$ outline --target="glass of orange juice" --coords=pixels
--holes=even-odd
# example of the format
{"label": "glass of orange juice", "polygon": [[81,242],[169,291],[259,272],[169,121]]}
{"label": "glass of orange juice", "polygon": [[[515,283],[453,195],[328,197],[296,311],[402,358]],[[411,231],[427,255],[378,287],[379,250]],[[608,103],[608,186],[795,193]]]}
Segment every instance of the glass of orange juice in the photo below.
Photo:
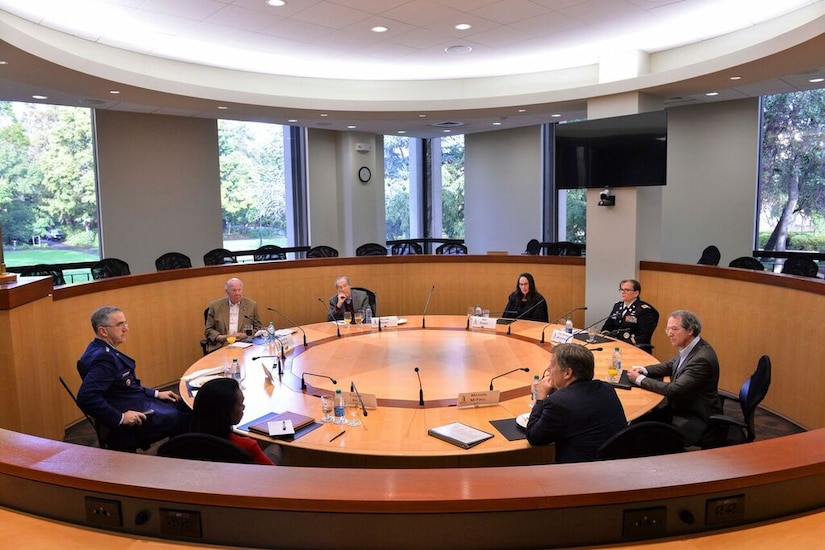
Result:
{"label": "glass of orange juice", "polygon": [[226,342],[230,345],[234,344],[236,340],[236,337],[233,335],[228,335],[226,338]]}

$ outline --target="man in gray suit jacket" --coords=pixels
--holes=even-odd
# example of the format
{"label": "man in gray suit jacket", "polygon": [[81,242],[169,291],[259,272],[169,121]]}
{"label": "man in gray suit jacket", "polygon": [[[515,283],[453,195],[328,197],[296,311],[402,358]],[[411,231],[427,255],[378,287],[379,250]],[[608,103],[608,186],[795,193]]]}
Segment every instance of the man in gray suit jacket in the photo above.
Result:
{"label": "man in gray suit jacket", "polygon": [[[627,373],[630,380],[643,388],[664,395],[667,399],[666,413],[672,415],[672,424],[684,434],[686,447],[699,444],[708,427],[709,417],[714,414],[722,414],[722,405],[718,394],[719,364],[716,354],[711,345],[700,337],[701,323],[695,314],[685,310],[677,310],[669,315],[666,330],[671,343],[679,349],[679,354],[668,362],[645,367],[635,367]],[[666,382],[661,379],[670,376],[670,382]]]}
{"label": "man in gray suit jacket", "polygon": [[[327,321],[342,320],[346,311],[353,313],[359,310],[363,310],[370,307],[369,297],[365,291],[352,289],[349,277],[344,276],[336,278],[335,285],[337,293],[329,299],[329,309],[327,317]],[[372,311],[374,316],[376,311]]]}
{"label": "man in gray suit jacket", "polygon": [[258,313],[258,307],[256,302],[243,296],[244,283],[237,278],[230,278],[225,285],[226,297],[213,301],[207,311],[204,333],[207,341],[207,352],[211,352],[222,347],[226,342],[228,336],[233,336],[239,340],[248,337],[243,330],[244,325],[251,324],[254,330],[258,330],[262,326]]}

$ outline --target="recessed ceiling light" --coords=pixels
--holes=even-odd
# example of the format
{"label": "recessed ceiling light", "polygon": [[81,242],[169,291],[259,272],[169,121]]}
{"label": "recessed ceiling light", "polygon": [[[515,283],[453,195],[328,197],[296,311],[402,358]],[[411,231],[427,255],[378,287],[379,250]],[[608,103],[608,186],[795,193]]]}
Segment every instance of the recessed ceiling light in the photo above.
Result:
{"label": "recessed ceiling light", "polygon": [[406,134],[407,132],[403,130],[401,130],[396,133],[400,134]]}
{"label": "recessed ceiling light", "polygon": [[221,106],[217,106],[217,109],[220,110],[228,110],[228,108],[229,107],[220,105]]}
{"label": "recessed ceiling light", "polygon": [[121,94],[119,90],[116,90],[112,89],[114,90],[109,90],[109,93],[113,95]]}
{"label": "recessed ceiling light", "polygon": [[526,109],[522,108],[523,109],[518,109],[519,114],[520,113],[522,113],[526,112]]}
{"label": "recessed ceiling light", "polygon": [[43,100],[48,99],[48,96],[42,95],[32,95],[32,98],[38,100]]}
{"label": "recessed ceiling light", "polygon": [[322,117],[326,117],[329,115],[326,113],[321,113],[320,116]]}
{"label": "recessed ceiling light", "polygon": [[354,125],[348,125],[347,128],[350,129],[355,129],[358,127]]}
{"label": "recessed ceiling light", "polygon": [[266,0],[266,3],[271,6],[276,7],[282,7],[286,5],[288,3],[284,0]]}
{"label": "recessed ceiling light", "polygon": [[445,129],[441,131],[444,133],[451,133],[451,130],[449,129]]}
{"label": "recessed ceiling light", "polygon": [[492,125],[494,126],[498,126],[502,125],[502,122],[493,122]]}
{"label": "recessed ceiling light", "polygon": [[458,30],[467,30],[473,27],[469,24],[465,23],[461,23],[456,25],[455,24],[455,29]]}
{"label": "recessed ceiling light", "polygon": [[419,118],[425,118],[428,116],[425,114],[419,114],[419,116],[418,114]]}
{"label": "recessed ceiling light", "polygon": [[710,97],[719,95],[719,92],[709,92],[705,94],[706,96]]}
{"label": "recessed ceiling light", "polygon": [[558,118],[560,118],[562,115],[558,113],[555,113],[551,115],[551,117]]}
{"label": "recessed ceiling light", "polygon": [[296,123],[299,121],[296,119],[288,119],[287,122],[292,123]]}
{"label": "recessed ceiling light", "polygon": [[811,83],[820,83],[824,81],[825,81],[825,78],[821,77],[817,77],[819,78],[815,78],[809,79],[810,84]]}
{"label": "recessed ceiling light", "polygon": [[4,60],[0,60],[0,65],[4,65],[8,64],[8,62]]}
{"label": "recessed ceiling light", "polygon": [[374,26],[376,27],[372,27],[371,30],[372,32],[381,33],[388,31],[388,28],[384,26]]}
{"label": "recessed ceiling light", "polygon": [[445,48],[444,52],[451,54],[464,54],[468,53],[472,51],[472,47],[467,45],[452,45],[454,46],[449,46]]}
{"label": "recessed ceiling light", "polygon": [[739,76],[732,76],[731,75],[730,80],[739,80],[743,77]]}

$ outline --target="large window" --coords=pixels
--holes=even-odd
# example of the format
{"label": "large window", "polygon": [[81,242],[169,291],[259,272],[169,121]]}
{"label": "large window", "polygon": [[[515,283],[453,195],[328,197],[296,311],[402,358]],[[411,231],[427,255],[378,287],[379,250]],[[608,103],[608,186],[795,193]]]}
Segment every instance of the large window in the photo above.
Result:
{"label": "large window", "polygon": [[287,245],[287,226],[285,158],[284,134],[288,127],[273,124],[218,120],[224,247],[230,250],[251,250],[266,244]]}
{"label": "large window", "polygon": [[464,238],[464,167],[465,151],[463,134],[454,136],[446,136],[440,139],[441,151],[441,177],[440,181],[441,229],[440,234],[433,234],[437,237],[456,238]]}
{"label": "large window", "polygon": [[[92,113],[89,109],[13,102],[0,102],[0,224],[2,228],[5,262],[9,267],[42,264],[58,264],[99,260],[98,215],[93,148]],[[72,273],[66,273],[67,283],[72,281]]]}
{"label": "large window", "polygon": [[757,248],[765,250],[802,250],[825,251],[825,89],[762,97],[762,125],[761,148]]}
{"label": "large window", "polygon": [[402,239],[411,237],[410,230],[411,225],[410,190],[411,168],[410,150],[411,138],[403,136],[385,135],[384,140],[385,202],[386,240]]}

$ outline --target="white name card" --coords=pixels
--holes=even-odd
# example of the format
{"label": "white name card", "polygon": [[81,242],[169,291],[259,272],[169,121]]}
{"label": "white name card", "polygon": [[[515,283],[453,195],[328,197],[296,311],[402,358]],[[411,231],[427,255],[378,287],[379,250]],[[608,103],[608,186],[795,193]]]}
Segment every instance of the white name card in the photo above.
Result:
{"label": "white name card", "polygon": [[497,318],[489,317],[471,316],[470,321],[470,326],[474,328],[483,328],[496,330]]}
{"label": "white name card", "polygon": [[571,342],[573,338],[575,333],[569,333],[562,329],[555,329],[552,334],[551,338],[551,342],[558,343],[567,343]]}
{"label": "white name card", "polygon": [[381,317],[373,317],[371,321],[371,326],[377,328],[379,325],[379,319],[380,321],[380,327],[393,327],[398,326],[399,322],[399,318],[396,316],[383,316]]}
{"label": "white name card", "polygon": [[486,405],[495,405],[499,403],[500,394],[500,390],[495,390],[491,391],[459,393],[457,400],[457,408],[461,408],[476,407]]}
{"label": "white name card", "polygon": [[[376,394],[361,393],[361,398],[364,404],[365,408],[370,410],[377,409],[377,399]],[[355,403],[359,405],[358,399],[358,395],[354,392],[342,392],[346,403]]]}

